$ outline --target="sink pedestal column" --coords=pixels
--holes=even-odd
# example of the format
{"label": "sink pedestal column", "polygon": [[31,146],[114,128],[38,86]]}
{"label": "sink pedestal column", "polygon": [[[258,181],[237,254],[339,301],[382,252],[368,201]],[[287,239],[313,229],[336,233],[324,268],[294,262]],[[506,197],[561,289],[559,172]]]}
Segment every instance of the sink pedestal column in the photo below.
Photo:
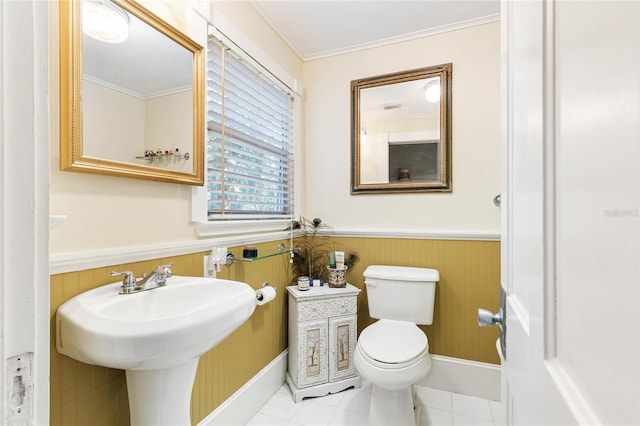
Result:
{"label": "sink pedestal column", "polygon": [[183,364],[168,369],[150,370],[126,370],[126,377],[129,402],[131,426],[161,426],[190,425],[190,402],[192,390],[198,364],[199,358],[189,360]]}

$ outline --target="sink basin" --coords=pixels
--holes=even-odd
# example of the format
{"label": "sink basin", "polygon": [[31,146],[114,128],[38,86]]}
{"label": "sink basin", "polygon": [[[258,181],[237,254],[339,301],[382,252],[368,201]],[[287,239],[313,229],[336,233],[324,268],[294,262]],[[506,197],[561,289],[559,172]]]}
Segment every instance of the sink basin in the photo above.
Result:
{"label": "sink basin", "polygon": [[121,282],[105,285],[83,293],[69,300],[58,309],[56,316],[57,331],[56,342],[58,352],[85,363],[126,370],[131,426],[190,425],[190,398],[200,355],[212,348],[247,320],[256,308],[256,292],[248,285],[241,282],[210,278],[171,276],[166,281],[166,286],[131,294],[119,294]]}
{"label": "sink basin", "polygon": [[110,284],[82,293],[63,304],[57,311],[57,349],[60,353],[89,364],[128,370],[144,370],[168,368],[182,364],[189,359],[196,358],[213,347],[246,321],[252,314],[256,305],[255,291],[248,285],[241,282],[210,278],[174,276],[168,278],[166,286],[133,294],[119,295],[121,282]]}

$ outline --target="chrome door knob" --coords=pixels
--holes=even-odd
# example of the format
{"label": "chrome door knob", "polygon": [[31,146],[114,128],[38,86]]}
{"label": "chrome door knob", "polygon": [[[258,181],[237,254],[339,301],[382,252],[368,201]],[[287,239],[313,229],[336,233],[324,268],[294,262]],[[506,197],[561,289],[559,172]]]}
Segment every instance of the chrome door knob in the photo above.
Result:
{"label": "chrome door knob", "polygon": [[507,337],[506,310],[506,292],[504,287],[500,286],[500,297],[499,310],[496,314],[484,309],[478,309],[478,325],[481,327],[486,327],[494,325],[498,326],[500,330],[500,337],[501,359],[506,360],[507,351],[506,342]]}
{"label": "chrome door knob", "polygon": [[482,327],[486,327],[494,325],[502,326],[504,322],[504,318],[502,308],[495,314],[487,310],[483,309],[478,309],[478,325]]}

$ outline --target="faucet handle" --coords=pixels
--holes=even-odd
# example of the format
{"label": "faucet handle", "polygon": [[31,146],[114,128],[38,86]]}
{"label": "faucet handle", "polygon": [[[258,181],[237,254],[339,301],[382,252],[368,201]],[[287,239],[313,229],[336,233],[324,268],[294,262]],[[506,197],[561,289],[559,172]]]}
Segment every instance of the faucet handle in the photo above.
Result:
{"label": "faucet handle", "polygon": [[135,276],[132,271],[124,271],[120,272],[112,271],[111,276],[125,275],[122,282],[124,286],[128,287],[133,286],[135,286],[137,281]]}
{"label": "faucet handle", "polygon": [[169,268],[172,266],[172,262],[169,263],[164,265],[159,265],[156,269],[156,273],[161,274],[167,278],[172,276],[172,270]]}

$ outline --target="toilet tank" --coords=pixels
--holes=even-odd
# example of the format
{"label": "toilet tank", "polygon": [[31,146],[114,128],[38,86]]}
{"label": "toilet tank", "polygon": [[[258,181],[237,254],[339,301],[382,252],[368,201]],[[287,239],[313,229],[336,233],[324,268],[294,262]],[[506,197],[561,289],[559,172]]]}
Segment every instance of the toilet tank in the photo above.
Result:
{"label": "toilet tank", "polygon": [[432,324],[434,307],[436,283],[439,279],[439,272],[434,269],[411,267],[376,265],[370,265],[364,272],[369,310],[369,315],[373,318],[405,321],[427,325]]}

